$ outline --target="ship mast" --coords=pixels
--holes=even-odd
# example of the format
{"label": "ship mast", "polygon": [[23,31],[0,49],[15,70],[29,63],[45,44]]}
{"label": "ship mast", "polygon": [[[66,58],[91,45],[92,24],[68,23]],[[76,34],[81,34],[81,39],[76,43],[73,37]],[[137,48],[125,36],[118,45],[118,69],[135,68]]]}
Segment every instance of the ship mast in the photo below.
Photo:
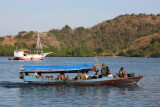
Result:
{"label": "ship mast", "polygon": [[38,31],[37,42],[36,48],[37,50],[38,48],[37,53],[39,49],[42,54],[43,52],[42,47],[40,39],[39,33]]}

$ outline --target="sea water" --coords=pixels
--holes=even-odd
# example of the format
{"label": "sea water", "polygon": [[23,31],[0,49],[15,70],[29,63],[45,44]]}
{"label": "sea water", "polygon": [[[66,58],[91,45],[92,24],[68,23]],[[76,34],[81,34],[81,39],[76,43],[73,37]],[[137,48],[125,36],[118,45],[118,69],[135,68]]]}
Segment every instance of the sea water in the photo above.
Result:
{"label": "sea water", "polygon": [[[55,106],[70,107],[82,106],[85,107],[104,107],[108,106],[115,107],[122,107],[126,106],[133,107],[160,106],[160,58],[116,58],[102,57],[98,58],[98,63],[100,64],[104,63],[109,66],[110,71],[114,75],[119,71],[120,67],[124,67],[127,73],[135,73],[136,76],[143,75],[143,79],[139,81],[137,85],[133,85],[111,86],[69,86],[65,85],[57,86],[37,86],[28,84],[23,82],[23,80],[19,79],[19,68],[23,66],[30,65],[60,65],[83,64],[95,64],[94,57],[48,57],[41,61],[18,61],[8,60],[8,57],[0,57],[0,106],[5,107],[46,107],[57,107]],[[71,74],[70,77],[71,78],[77,75],[75,74]],[[94,72],[89,72],[89,75],[92,76]]]}

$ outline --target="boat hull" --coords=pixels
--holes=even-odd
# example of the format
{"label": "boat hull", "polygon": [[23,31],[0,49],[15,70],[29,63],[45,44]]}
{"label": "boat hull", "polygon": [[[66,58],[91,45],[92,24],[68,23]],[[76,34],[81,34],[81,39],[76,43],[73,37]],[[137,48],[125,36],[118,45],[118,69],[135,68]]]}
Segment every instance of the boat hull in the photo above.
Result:
{"label": "boat hull", "polygon": [[9,58],[9,60],[43,60],[44,57],[42,55],[36,54],[32,55],[31,53],[31,55],[19,57]]}
{"label": "boat hull", "polygon": [[138,76],[136,77],[131,77],[123,78],[119,78],[113,79],[109,78],[105,79],[107,78],[94,79],[80,80],[58,80],[42,81],[26,81],[30,83],[28,84],[37,85],[114,85],[129,84],[136,84],[139,80],[143,78],[143,76]]}

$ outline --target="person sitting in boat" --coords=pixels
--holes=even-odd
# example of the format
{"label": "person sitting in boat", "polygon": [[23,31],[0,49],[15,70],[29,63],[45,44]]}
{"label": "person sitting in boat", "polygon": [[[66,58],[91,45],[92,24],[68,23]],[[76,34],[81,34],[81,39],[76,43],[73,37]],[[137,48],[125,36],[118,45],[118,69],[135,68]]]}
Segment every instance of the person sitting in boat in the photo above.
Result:
{"label": "person sitting in boat", "polygon": [[38,73],[36,72],[32,75],[35,76],[36,76],[36,78],[39,78],[44,76],[40,74],[42,73]]}
{"label": "person sitting in boat", "polygon": [[86,71],[85,76],[86,74],[86,78],[87,80],[89,76],[88,75],[88,71]]}
{"label": "person sitting in boat", "polygon": [[90,79],[91,78],[88,74],[88,71],[86,71],[85,76],[86,74],[86,79]]}
{"label": "person sitting in boat", "polygon": [[126,76],[126,72],[122,66],[120,70],[120,71],[116,73],[118,77],[123,78],[127,77]]}
{"label": "person sitting in boat", "polygon": [[86,79],[86,76],[83,70],[81,75],[80,73],[78,76],[78,77],[83,80]]}
{"label": "person sitting in boat", "polygon": [[58,74],[58,80],[68,80],[70,78],[68,77],[69,76],[65,77],[64,72],[61,72],[59,76]]}

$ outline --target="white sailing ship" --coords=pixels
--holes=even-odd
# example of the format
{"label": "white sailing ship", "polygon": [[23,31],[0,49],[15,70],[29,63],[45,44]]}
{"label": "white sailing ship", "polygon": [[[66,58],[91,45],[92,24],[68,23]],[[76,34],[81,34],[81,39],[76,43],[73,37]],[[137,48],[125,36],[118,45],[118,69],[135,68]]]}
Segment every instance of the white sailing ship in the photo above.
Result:
{"label": "white sailing ship", "polygon": [[[37,42],[36,49],[33,50],[37,52],[35,54],[31,54],[31,51],[31,50],[27,49],[20,49],[14,50],[14,58],[11,60],[42,60],[49,54],[53,52],[45,53],[43,53],[43,51],[40,39],[39,33],[38,32]],[[30,51],[28,54],[28,52],[26,53],[24,52],[29,51]]]}

